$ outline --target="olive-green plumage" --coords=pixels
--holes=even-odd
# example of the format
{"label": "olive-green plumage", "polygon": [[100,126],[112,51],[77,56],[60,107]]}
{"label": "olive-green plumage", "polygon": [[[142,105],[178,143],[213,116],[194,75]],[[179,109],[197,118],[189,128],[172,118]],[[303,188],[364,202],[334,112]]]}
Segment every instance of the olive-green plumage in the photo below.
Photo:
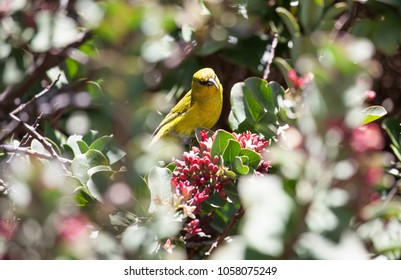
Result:
{"label": "olive-green plumage", "polygon": [[192,81],[192,87],[178,103],[174,106],[166,117],[162,121],[153,134],[152,144],[161,138],[168,137],[177,137],[185,142],[193,136],[195,128],[205,128],[210,129],[215,125],[219,118],[222,110],[223,98],[222,93],[223,89],[213,69],[209,68],[204,68],[194,73]]}

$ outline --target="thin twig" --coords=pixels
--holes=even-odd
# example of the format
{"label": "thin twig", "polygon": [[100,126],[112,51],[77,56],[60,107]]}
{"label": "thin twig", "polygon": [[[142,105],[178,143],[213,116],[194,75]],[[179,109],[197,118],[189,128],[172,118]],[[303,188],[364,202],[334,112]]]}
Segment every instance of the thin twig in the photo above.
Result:
{"label": "thin twig", "polygon": [[[23,110],[30,104],[31,104],[39,98],[51,90],[59,80],[61,73],[57,76],[57,77],[52,83],[52,84],[37,94],[31,99],[27,102],[22,104],[19,106],[14,110],[13,110],[11,114],[15,115]],[[25,146],[25,144],[29,141],[30,137],[28,133],[23,136],[23,137],[18,147]],[[39,125],[40,120],[42,116],[43,115],[39,115],[32,126],[35,130],[36,130]],[[12,161],[15,154],[12,154],[8,160],[7,161],[8,165]]]}
{"label": "thin twig", "polygon": [[10,113],[11,118],[12,118],[23,125],[22,126],[27,130],[27,132],[41,143],[42,143],[45,149],[50,153],[53,158],[57,158],[58,156],[56,152],[53,148],[51,144],[35,130],[35,128],[27,124],[20,119],[16,116],[14,114]]}
{"label": "thin twig", "polygon": [[[47,154],[37,151],[32,150],[28,148],[23,147],[19,147],[6,144],[2,145],[0,145],[0,150],[7,152],[17,154],[15,153],[20,153],[39,158],[50,160],[54,159],[51,155]],[[70,164],[73,162],[69,159],[59,157],[58,160],[65,164]]]}
{"label": "thin twig", "polygon": [[236,213],[229,222],[222,233],[218,236],[215,242],[213,242],[213,243],[209,249],[208,252],[205,253],[206,256],[210,256],[212,253],[218,246],[229,234],[236,223],[237,222],[240,220],[244,213],[244,210],[241,206],[237,211]]}
{"label": "thin twig", "polygon": [[15,115],[10,113],[9,115],[15,120],[20,123],[22,124],[22,125],[30,135],[40,142],[44,147],[50,154],[51,157],[61,162],[62,164],[63,169],[67,172],[67,168],[65,167],[63,162],[61,158],[54,149],[51,143],[50,143],[42,136],[35,130],[35,128],[27,124],[21,120],[16,116]]}
{"label": "thin twig", "polygon": [[22,111],[29,105],[50,91],[56,84],[59,80],[61,75],[61,72],[54,81],[48,86],[28,101],[27,102],[20,105],[10,113],[13,114],[15,114],[14,115]]}
{"label": "thin twig", "polygon": [[268,58],[263,76],[263,79],[267,81],[268,77],[270,73],[270,67],[273,61],[275,54],[275,50],[277,46],[278,41],[278,37],[277,33],[275,33],[273,39],[270,49],[269,57]]}
{"label": "thin twig", "polygon": [[[29,135],[28,133],[24,135],[19,144],[18,147],[23,147],[28,143],[31,138],[30,133]],[[36,130],[39,125],[40,120],[41,118],[41,114],[36,120],[32,126]],[[9,164],[11,163],[15,155],[15,153],[13,153],[7,161],[6,163]]]}
{"label": "thin twig", "polygon": [[[59,79],[61,75],[60,73],[57,78],[47,87],[37,94],[31,99],[25,103],[22,104],[12,111],[11,114],[14,115],[22,111],[28,106],[38,99],[39,98],[43,96],[47,93],[51,91],[51,90],[59,80]],[[9,124],[8,125],[0,134],[0,143],[3,143],[5,139],[9,138],[15,131],[19,126],[20,122],[16,121],[18,122],[13,122]]]}

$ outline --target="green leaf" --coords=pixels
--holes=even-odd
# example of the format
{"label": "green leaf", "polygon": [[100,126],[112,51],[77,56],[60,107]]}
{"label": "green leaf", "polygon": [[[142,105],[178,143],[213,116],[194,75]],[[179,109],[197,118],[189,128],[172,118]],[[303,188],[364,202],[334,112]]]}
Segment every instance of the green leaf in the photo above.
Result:
{"label": "green leaf", "polygon": [[94,130],[91,130],[85,134],[82,139],[84,141],[89,145],[90,145],[98,138],[99,134],[99,132]]}
{"label": "green leaf", "polygon": [[88,203],[96,201],[87,188],[83,186],[81,186],[75,190],[75,200],[78,206],[86,206]]}
{"label": "green leaf", "polygon": [[105,154],[109,161],[110,165],[111,165],[117,162],[123,158],[126,154],[124,151],[112,145],[112,141],[113,137],[112,135],[107,135],[99,138],[92,142],[91,146],[90,144],[90,149],[95,149],[100,151]]}
{"label": "green leaf", "polygon": [[277,128],[277,117],[274,113],[270,112],[266,112],[255,126],[255,128],[258,132],[262,133],[265,137],[266,138],[271,138],[275,136],[276,136]]}
{"label": "green leaf", "polygon": [[288,73],[292,68],[288,62],[282,58],[278,57],[275,57],[273,61],[277,67],[278,67],[282,74],[285,80],[288,87],[294,87],[294,86],[293,82],[289,79],[288,74]]}
{"label": "green leaf", "polygon": [[66,75],[68,79],[68,80],[72,80],[76,75],[78,73],[79,67],[79,63],[76,61],[68,57],[65,60],[66,71]]}
{"label": "green leaf", "polygon": [[59,156],[61,153],[60,147],[51,139],[47,137],[46,136],[46,140],[51,144],[53,148]]}
{"label": "green leaf", "polygon": [[[239,205],[235,205],[231,203],[225,203],[223,206],[216,209],[212,209],[214,210],[214,214],[212,219],[209,224],[211,227],[219,232],[223,232],[227,227],[230,222],[234,219],[239,207]],[[234,235],[236,234],[236,227],[234,227],[230,233]]]}
{"label": "green leaf", "polygon": [[110,166],[106,165],[98,165],[93,167],[88,170],[88,176],[91,177],[96,174],[100,172],[105,173],[107,173],[109,177],[113,175],[115,173],[111,168]]}
{"label": "green leaf", "polygon": [[216,156],[221,156],[223,153],[228,144],[229,140],[231,139],[235,140],[235,137],[230,133],[220,129],[216,131],[216,136],[211,148],[211,158],[213,158]]}
{"label": "green leaf", "polygon": [[173,194],[171,188],[171,179],[172,175],[169,169],[157,167],[153,167],[149,172],[148,177],[148,186],[150,191],[151,199],[149,208],[149,212],[153,213],[163,206],[171,202],[172,196]]}
{"label": "green leaf", "polygon": [[84,154],[80,154],[76,156],[73,160],[71,165],[71,169],[72,175],[76,177],[80,180],[82,184],[86,186],[90,176],[87,172],[93,167],[101,165],[108,165],[108,161],[106,157],[99,151],[95,150],[89,150]]}
{"label": "green leaf", "polygon": [[239,156],[239,157],[244,165],[249,166],[249,158],[246,156]]}
{"label": "green leaf", "polygon": [[33,139],[30,146],[31,146],[31,150],[36,151],[47,155],[51,155],[50,154],[44,147],[43,144],[36,139]]}
{"label": "green leaf", "polygon": [[173,172],[174,171],[176,167],[176,163],[174,161],[170,163],[166,166],[165,167],[171,171],[169,172]]}
{"label": "green leaf", "polygon": [[52,146],[57,147],[58,152],[59,151],[61,146],[65,144],[67,140],[67,138],[63,133],[58,130],[54,129],[49,123],[45,122],[43,126],[44,131],[44,135],[46,138],[47,139],[51,139],[51,141],[50,142],[54,145]]}
{"label": "green leaf", "polygon": [[96,198],[97,200],[102,201],[103,195],[107,190],[110,184],[110,179],[111,177],[115,172],[111,170],[110,166],[99,165],[91,168],[88,170],[88,174],[90,178],[87,185],[90,192],[92,196]]}
{"label": "green leaf", "polygon": [[104,152],[107,157],[109,161],[110,165],[112,165],[120,160],[125,157],[126,154],[127,153],[117,147],[111,146],[104,150]]}
{"label": "green leaf", "polygon": [[239,155],[241,151],[241,147],[240,143],[236,140],[232,139],[229,139],[228,142],[227,146],[224,151],[223,154],[224,163],[225,162],[231,163],[234,159],[235,157]]}
{"label": "green leaf", "polygon": [[243,93],[244,99],[251,117],[253,121],[257,121],[262,116],[265,111],[263,107],[260,103],[255,97],[255,96],[248,86],[245,83],[245,86],[241,89],[243,89]]}
{"label": "green leaf", "polygon": [[[103,101],[104,93],[101,85],[101,81],[89,81],[85,84],[87,85],[87,89],[90,94],[93,101],[93,102],[98,103],[102,103]],[[97,136],[98,132],[96,131],[91,130],[90,133],[94,131],[94,135],[92,135],[94,137],[93,140],[97,138]],[[92,136],[87,134],[85,136],[91,137]],[[91,142],[87,142],[87,143],[91,143],[92,141]]]}
{"label": "green leaf", "polygon": [[242,158],[238,156],[234,159],[233,163],[233,167],[234,171],[241,175],[245,175],[249,173],[249,167],[245,165]]}
{"label": "green leaf", "polygon": [[244,81],[245,85],[249,88],[255,98],[258,102],[260,104],[268,111],[274,112],[276,107],[274,101],[274,96],[272,88],[268,85],[266,81],[260,78],[254,77],[250,77]]}
{"label": "green leaf", "polygon": [[137,174],[132,174],[136,172],[132,172],[128,174],[130,182],[133,182],[132,187],[133,193],[133,197],[134,197],[136,202],[135,203],[132,208],[134,212],[134,213],[144,216],[149,214],[148,210],[151,202],[151,196],[150,191],[147,180],[141,176]]}
{"label": "green leaf", "polygon": [[311,33],[316,27],[322,17],[324,9],[324,0],[302,0],[304,1],[300,1],[300,21],[303,27],[307,33]]}
{"label": "green leaf", "polygon": [[298,36],[300,32],[300,28],[295,18],[289,11],[282,7],[278,7],[277,9],[276,7],[276,11],[285,25],[292,37],[294,37]]}
{"label": "green leaf", "polygon": [[241,83],[236,83],[232,88],[230,94],[231,111],[229,117],[229,124],[231,129],[235,131],[240,130],[240,127],[252,127],[250,120],[251,119],[249,111],[245,102],[243,91],[245,85],[242,81]]}
{"label": "green leaf", "polygon": [[382,122],[382,126],[386,131],[391,141],[390,147],[393,151],[394,155],[401,161],[401,124],[399,120],[394,118],[388,118],[390,119],[386,119]]}
{"label": "green leaf", "polygon": [[281,98],[284,98],[285,94],[285,92],[282,86],[276,82],[272,81],[273,82],[269,82],[268,86],[269,86],[273,93],[273,100],[275,108],[280,109],[280,105],[278,101],[280,97]]}
{"label": "green leaf", "polygon": [[228,117],[228,121],[230,128],[234,131],[238,131],[239,126],[240,128],[241,123],[235,116],[232,110],[231,110]]}
{"label": "green leaf", "polygon": [[236,178],[237,180],[237,176],[236,173],[230,170],[225,170],[224,174],[228,177],[235,180]]}
{"label": "green leaf", "polygon": [[400,150],[401,146],[401,124],[399,120],[394,118],[387,118],[389,119],[385,119],[382,123],[382,126],[386,131],[393,145],[399,150]]}
{"label": "green leaf", "polygon": [[336,3],[326,11],[322,19],[322,20],[326,20],[331,21],[335,19],[337,17],[344,12],[348,10],[348,4],[344,2],[338,2],[340,3]]}
{"label": "green leaf", "polygon": [[237,204],[239,206],[240,201],[238,193],[237,185],[232,183],[227,185],[224,188],[225,193],[227,194],[227,200],[233,204]]}
{"label": "green leaf", "polygon": [[215,192],[205,201],[213,207],[215,208],[219,208],[224,206],[227,202],[227,200],[222,198],[218,195],[219,194]]}
{"label": "green leaf", "polygon": [[113,136],[111,135],[106,135],[97,139],[90,144],[89,148],[91,149],[95,149],[103,152],[106,147],[108,146],[111,141]]}
{"label": "green leaf", "polygon": [[276,110],[273,91],[271,87],[267,83],[265,80],[256,77],[252,77],[245,80],[242,87],[243,95],[246,104],[250,115],[255,122],[259,121],[260,118],[268,111],[274,113]]}
{"label": "green leaf", "polygon": [[344,2],[339,2],[330,7],[324,14],[321,21],[319,29],[326,30],[328,31],[332,29],[335,23],[335,18],[336,18],[343,13],[348,10],[348,4]]}
{"label": "green leaf", "polygon": [[256,169],[258,166],[261,160],[261,155],[254,151],[247,148],[243,148],[240,153],[240,155],[245,156],[248,158],[248,165],[253,168]]}
{"label": "green leaf", "polygon": [[386,116],[387,112],[384,107],[380,106],[372,106],[365,108],[362,112],[362,118],[363,116],[362,125],[370,123],[376,120],[382,118],[385,114]]}
{"label": "green leaf", "polygon": [[[257,129],[257,125],[266,126],[277,122],[277,115],[279,112],[279,100],[277,99],[284,97],[284,89],[279,84],[272,82],[268,84],[265,80],[255,77],[247,78],[243,83],[238,83],[233,86],[231,93],[231,111],[229,117],[229,123],[231,128],[236,131],[254,130]],[[269,136],[275,135],[270,133]]]}
{"label": "green leaf", "polygon": [[85,206],[89,203],[94,202],[96,201],[92,195],[90,193],[87,187],[83,186],[79,178],[76,177],[71,175],[66,175],[65,180],[65,185],[67,185],[70,187],[74,188],[73,192],[74,196],[74,198],[78,206]]}
{"label": "green leaf", "polygon": [[67,140],[65,146],[64,144],[65,149],[70,150],[73,154],[75,156],[82,154],[81,150],[77,142],[82,140],[82,136],[80,135],[70,135]]}
{"label": "green leaf", "polygon": [[390,144],[390,148],[391,148],[394,154],[398,159],[400,162],[401,160],[401,153],[400,148],[393,144]]}
{"label": "green leaf", "polygon": [[86,142],[82,141],[83,140],[79,140],[76,142],[78,146],[81,153],[86,153],[89,149],[89,147]]}

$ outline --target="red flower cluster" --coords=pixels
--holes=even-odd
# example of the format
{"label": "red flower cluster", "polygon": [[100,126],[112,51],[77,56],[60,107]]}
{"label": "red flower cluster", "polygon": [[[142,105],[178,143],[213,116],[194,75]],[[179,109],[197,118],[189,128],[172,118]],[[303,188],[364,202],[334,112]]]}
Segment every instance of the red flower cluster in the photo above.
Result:
{"label": "red flower cluster", "polygon": [[[228,183],[219,172],[220,168],[217,164],[219,159],[216,155],[211,161],[210,152],[201,150],[197,147],[192,147],[192,151],[188,152],[184,152],[183,159],[185,160],[175,160],[176,166],[171,182],[172,186],[175,187],[176,193],[180,194],[185,201],[191,206],[199,206],[201,202],[209,197],[213,190],[220,192],[223,188],[224,184]],[[195,211],[195,215],[200,211]]]}
{"label": "red flower cluster", "polygon": [[[234,181],[225,175],[225,170],[228,168],[219,164],[219,157],[215,156],[211,159],[211,148],[216,135],[209,137],[207,131],[202,131],[199,147],[193,146],[191,152],[184,152],[183,156],[183,160],[175,160],[176,167],[172,175],[171,184],[177,199],[178,208],[182,209],[183,217],[189,220],[184,228],[187,232],[185,238],[188,239],[202,232],[199,226],[199,221],[195,215],[199,214],[201,210],[201,203],[208,198],[214,193],[217,193],[221,198],[226,199],[226,194],[223,188]],[[250,149],[260,154],[264,159],[267,152],[266,148],[269,142],[250,132],[240,134],[233,133],[233,135],[241,145],[241,147]],[[271,162],[262,159],[256,171],[259,174],[267,172]]]}

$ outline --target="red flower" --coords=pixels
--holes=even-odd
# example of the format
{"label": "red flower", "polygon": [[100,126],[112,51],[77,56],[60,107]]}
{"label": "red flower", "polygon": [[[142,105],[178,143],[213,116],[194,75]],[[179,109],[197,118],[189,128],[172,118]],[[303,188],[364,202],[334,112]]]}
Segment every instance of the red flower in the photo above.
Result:
{"label": "red flower", "polygon": [[184,229],[187,233],[185,236],[186,239],[188,239],[202,232],[202,230],[199,226],[199,219],[194,219],[188,223]]}
{"label": "red flower", "polygon": [[173,252],[173,250],[176,246],[172,243],[170,239],[167,239],[165,243],[162,246],[162,248],[168,252],[170,254],[174,253]]}
{"label": "red flower", "polygon": [[303,88],[306,82],[304,78],[301,76],[299,76],[295,69],[290,69],[292,70],[289,70],[287,75],[288,75],[289,80],[294,84],[295,89],[299,89]]}

